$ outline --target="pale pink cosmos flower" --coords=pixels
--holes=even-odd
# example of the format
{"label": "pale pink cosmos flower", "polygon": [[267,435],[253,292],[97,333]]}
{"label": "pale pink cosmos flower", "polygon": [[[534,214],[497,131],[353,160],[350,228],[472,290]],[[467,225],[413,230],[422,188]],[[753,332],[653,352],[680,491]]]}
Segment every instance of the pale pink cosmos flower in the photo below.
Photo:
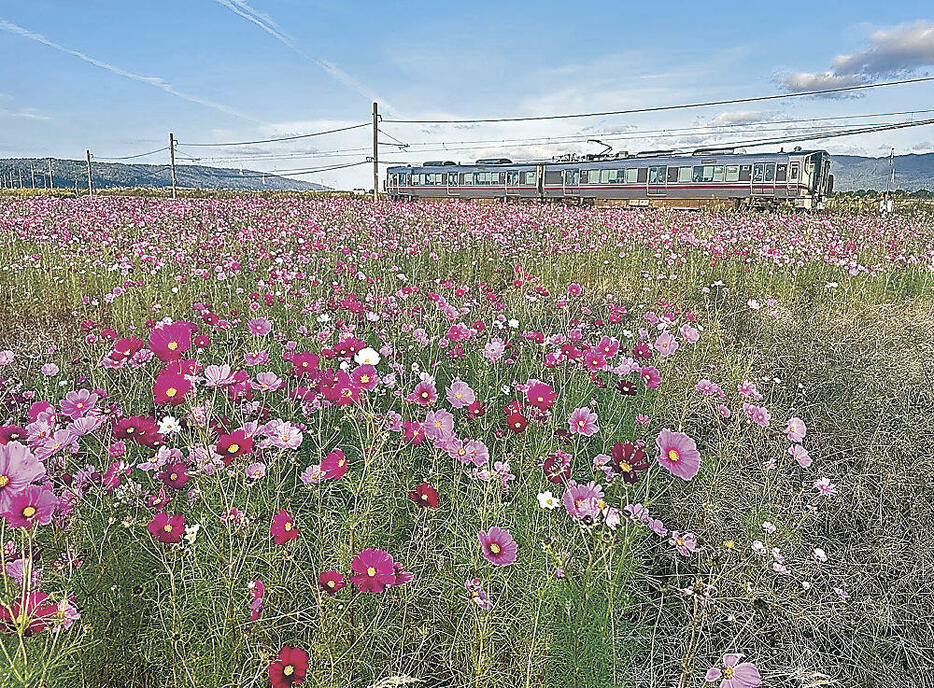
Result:
{"label": "pale pink cosmos flower", "polygon": [[247,325],[248,329],[253,336],[264,336],[270,333],[272,328],[272,323],[267,318],[258,317],[250,320]]}
{"label": "pale pink cosmos flower", "polygon": [[666,357],[674,353],[679,346],[678,341],[668,332],[663,332],[654,342],[654,347],[662,357]]}
{"label": "pale pink cosmos flower", "polygon": [[10,350],[4,350],[0,352],[0,365],[8,365],[13,362],[14,358],[14,353]]}
{"label": "pale pink cosmos flower", "polygon": [[785,433],[789,440],[793,442],[800,442],[805,437],[806,431],[806,425],[799,417],[792,417],[787,422]]}
{"label": "pale pink cosmos flower", "polygon": [[705,678],[706,682],[714,682],[721,679],[720,688],[756,688],[761,685],[761,677],[758,669],[754,664],[747,662],[738,662],[744,656],[739,653],[726,653],[723,657],[721,666],[711,667],[706,673]]}
{"label": "pale pink cosmos flower", "polygon": [[476,399],[474,391],[464,382],[456,379],[446,390],[446,398],[453,408],[459,409],[466,407],[473,403]]}
{"label": "pale pink cosmos flower", "polygon": [[799,444],[796,444],[789,447],[788,451],[801,468],[807,468],[812,464],[812,460],[806,448]]}
{"label": "pale pink cosmos flower", "polygon": [[442,409],[435,411],[430,411],[426,416],[423,427],[426,437],[435,440],[440,440],[449,437],[453,434],[454,424],[454,418],[450,413]]}
{"label": "pale pink cosmos flower", "polygon": [[836,486],[831,482],[829,478],[821,477],[813,483],[813,487],[823,496],[832,496],[836,494],[837,490]]}
{"label": "pale pink cosmos flower", "polygon": [[676,548],[679,553],[684,556],[689,556],[700,549],[697,545],[696,535],[690,532],[682,533],[678,531],[672,531],[669,543]]}
{"label": "pale pink cosmos flower", "polygon": [[217,365],[207,365],[204,371],[205,386],[210,388],[228,386],[235,382],[231,367],[227,364]]}
{"label": "pale pink cosmos flower", "polygon": [[490,363],[496,363],[501,360],[505,350],[505,344],[501,339],[495,338],[486,344],[482,353],[483,357]]}
{"label": "pale pink cosmos flower", "polygon": [[597,422],[598,417],[596,413],[591,411],[587,406],[575,409],[568,418],[569,428],[571,434],[580,434],[584,436],[591,436],[598,432],[599,428]]}

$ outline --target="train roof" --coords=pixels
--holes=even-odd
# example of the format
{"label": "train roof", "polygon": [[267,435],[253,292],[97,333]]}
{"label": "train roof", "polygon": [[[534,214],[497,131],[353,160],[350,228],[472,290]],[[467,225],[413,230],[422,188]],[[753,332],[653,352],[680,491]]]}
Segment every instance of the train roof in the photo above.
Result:
{"label": "train roof", "polygon": [[513,161],[508,163],[493,162],[487,159],[473,163],[455,164],[445,160],[443,164],[431,160],[429,164],[401,164],[388,167],[386,172],[397,172],[405,170],[423,169],[433,172],[456,171],[497,171],[505,169],[533,168],[539,165],[545,165],[551,167],[579,167],[585,164],[588,169],[615,169],[621,166],[636,167],[649,167],[662,162],[668,164],[671,160],[686,165],[722,164],[754,162],[778,157],[805,156],[817,153],[828,153],[822,149],[803,149],[798,150],[763,153],[745,153],[727,152],[723,150],[701,150],[660,155],[647,151],[651,155],[639,154],[601,159]]}

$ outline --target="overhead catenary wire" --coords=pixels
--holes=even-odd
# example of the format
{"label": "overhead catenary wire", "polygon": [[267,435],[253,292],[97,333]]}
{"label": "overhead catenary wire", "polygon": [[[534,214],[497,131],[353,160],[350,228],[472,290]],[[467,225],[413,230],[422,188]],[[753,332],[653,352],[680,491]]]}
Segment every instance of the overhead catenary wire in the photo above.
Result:
{"label": "overhead catenary wire", "polygon": [[332,129],[314,132],[293,135],[273,138],[235,142],[220,142],[216,143],[206,142],[180,142],[187,146],[196,147],[222,147],[252,145],[285,141],[289,141],[314,137],[343,132],[371,126],[370,123],[361,123]]}
{"label": "overhead catenary wire", "polygon": [[148,156],[168,150],[168,145],[154,150],[143,153],[132,155],[117,157],[105,157],[93,156],[93,159],[99,161],[117,161],[134,159]]}
{"label": "overhead catenary wire", "polygon": [[934,81],[934,76],[927,76],[857,85],[750,97],[706,101],[690,103],[596,112],[549,115],[540,115],[513,117],[497,117],[450,119],[404,119],[388,118],[381,120],[385,123],[406,124],[458,124],[481,123],[499,123],[554,120],[609,116],[690,109],[723,105],[730,105],[801,97],[849,92],[892,86]]}

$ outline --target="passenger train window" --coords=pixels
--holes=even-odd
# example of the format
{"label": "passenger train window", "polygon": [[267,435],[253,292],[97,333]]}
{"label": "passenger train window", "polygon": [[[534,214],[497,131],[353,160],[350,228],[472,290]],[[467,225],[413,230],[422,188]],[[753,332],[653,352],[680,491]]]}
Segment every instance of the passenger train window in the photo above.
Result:
{"label": "passenger train window", "polygon": [[565,184],[572,185],[577,185],[579,182],[579,170],[564,170],[564,176]]}
{"label": "passenger train window", "polygon": [[724,181],[724,166],[718,165],[714,167],[713,176],[713,182],[720,182]]}
{"label": "passenger train window", "polygon": [[625,174],[624,179],[625,183],[635,183],[638,181],[645,181],[645,178],[639,179],[641,170],[634,168],[630,168],[625,170]]}
{"label": "passenger train window", "polygon": [[739,177],[739,165],[727,165],[725,173],[725,182],[734,182],[738,181]]}
{"label": "passenger train window", "polygon": [[776,169],[776,173],[775,177],[776,181],[781,182],[786,181],[787,177],[787,171],[788,165],[783,163],[784,164],[777,164]]}
{"label": "passenger train window", "polygon": [[765,168],[765,182],[770,182],[774,181],[775,175],[775,163],[768,163]]}
{"label": "passenger train window", "polygon": [[751,177],[752,165],[741,165],[739,171],[739,182],[746,182],[750,181]]}
{"label": "passenger train window", "polygon": [[454,186],[458,186],[458,177],[457,173],[448,173],[448,185]]}
{"label": "passenger train window", "polygon": [[517,185],[519,182],[519,171],[508,171],[506,174],[506,183],[509,185]]}
{"label": "passenger train window", "polygon": [[690,183],[692,179],[692,167],[679,167],[678,182],[685,183]]}
{"label": "passenger train window", "polygon": [[679,168],[672,166],[673,167],[668,167],[668,171],[667,178],[668,183],[677,183],[679,176]]}
{"label": "passenger train window", "polygon": [[648,176],[648,168],[637,168],[637,183],[646,183]]}
{"label": "passenger train window", "polygon": [[764,178],[765,164],[763,163],[756,163],[753,167],[753,183],[762,183]]}
{"label": "passenger train window", "polygon": [[462,185],[473,185],[474,183],[473,179],[474,175],[473,173],[463,173],[462,176]]}
{"label": "passenger train window", "polygon": [[790,164],[790,179],[793,181],[798,179],[799,163],[795,162]]}
{"label": "passenger train window", "polygon": [[525,179],[525,183],[530,185],[535,184],[536,178],[536,173],[533,171],[528,171],[524,173]]}
{"label": "passenger train window", "polygon": [[649,168],[648,184],[664,184],[666,177],[666,168],[663,166],[654,166],[654,167]]}

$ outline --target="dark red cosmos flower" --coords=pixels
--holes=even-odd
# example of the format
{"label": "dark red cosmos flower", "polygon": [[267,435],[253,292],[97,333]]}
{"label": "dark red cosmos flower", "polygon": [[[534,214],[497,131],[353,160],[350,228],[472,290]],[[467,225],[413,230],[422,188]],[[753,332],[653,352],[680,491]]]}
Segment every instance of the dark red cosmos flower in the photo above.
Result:
{"label": "dark red cosmos flower", "polygon": [[649,360],[652,356],[652,350],[648,343],[640,341],[633,348],[633,356],[638,359]]}
{"label": "dark red cosmos flower", "polygon": [[566,482],[570,479],[571,473],[571,456],[563,452],[555,452],[547,457],[543,463],[542,467],[546,478],[552,483],[559,484]]}
{"label": "dark red cosmos flower", "polygon": [[422,444],[425,439],[425,434],[421,423],[409,421],[404,421],[403,424],[404,434],[404,438],[407,443],[417,446]]}
{"label": "dark red cosmos flower", "polygon": [[321,590],[331,596],[333,596],[346,585],[345,579],[342,573],[333,570],[320,573],[318,577],[318,585]]}
{"label": "dark red cosmos flower", "polygon": [[637,471],[645,471],[649,465],[646,453],[640,444],[629,442],[622,444],[616,441],[611,450],[612,464],[614,471],[622,476],[624,481],[631,484],[637,483],[638,478]]}
{"label": "dark red cosmos flower", "polygon": [[483,405],[479,400],[475,400],[474,402],[467,406],[467,410],[470,417],[482,417],[487,412]]}
{"label": "dark red cosmos flower", "polygon": [[157,477],[167,486],[177,490],[183,489],[192,476],[187,474],[188,466],[185,462],[174,462],[166,465],[163,471],[159,473]]}
{"label": "dark red cosmos flower", "polygon": [[195,347],[200,350],[205,350],[210,346],[211,340],[209,336],[205,334],[199,334],[194,337],[193,343]]}
{"label": "dark red cosmos flower", "polygon": [[622,378],[616,386],[616,389],[624,395],[635,396],[638,392],[638,388],[634,381],[628,378]]}
{"label": "dark red cosmos flower", "polygon": [[514,433],[521,433],[528,426],[528,421],[526,417],[520,413],[516,412],[511,412],[507,418],[507,424]]}
{"label": "dark red cosmos flower", "polygon": [[283,545],[288,542],[296,539],[299,531],[295,526],[291,515],[284,509],[282,509],[274,515],[270,528],[270,532],[273,537],[276,544]]}
{"label": "dark red cosmos flower", "polygon": [[20,440],[28,434],[24,427],[13,425],[0,427],[0,445],[5,445],[11,442]]}
{"label": "dark red cosmos flower", "polygon": [[155,421],[151,418],[143,416],[132,416],[134,417],[124,418],[117,421],[114,428],[114,435],[120,439],[131,440],[143,446],[153,447],[162,443],[163,437],[158,431],[158,427]]}
{"label": "dark red cosmos flower", "polygon": [[413,491],[409,493],[410,498],[418,505],[427,508],[437,508],[439,497],[437,490],[426,483],[422,483]]}
{"label": "dark red cosmos flower", "polygon": [[48,594],[34,590],[26,597],[25,606],[21,595],[16,595],[11,603],[10,608],[0,605],[0,630],[12,630],[19,621],[24,618],[29,620],[26,630],[28,634],[37,634],[54,623],[54,616],[58,610],[58,605],[47,603]]}
{"label": "dark red cosmos flower", "polygon": [[268,666],[269,679],[273,688],[288,688],[302,683],[306,675],[308,666],[308,655],[306,651],[297,647],[283,646],[280,650],[277,660]]}
{"label": "dark red cosmos flower", "polygon": [[230,465],[237,457],[251,453],[253,448],[253,441],[252,437],[246,435],[245,430],[239,429],[227,434],[220,435],[216,447],[216,452],[222,459],[225,465]]}
{"label": "dark red cosmos flower", "polygon": [[181,514],[175,514],[169,515],[159,511],[148,525],[148,529],[154,538],[163,543],[179,543],[184,533],[185,516]]}

